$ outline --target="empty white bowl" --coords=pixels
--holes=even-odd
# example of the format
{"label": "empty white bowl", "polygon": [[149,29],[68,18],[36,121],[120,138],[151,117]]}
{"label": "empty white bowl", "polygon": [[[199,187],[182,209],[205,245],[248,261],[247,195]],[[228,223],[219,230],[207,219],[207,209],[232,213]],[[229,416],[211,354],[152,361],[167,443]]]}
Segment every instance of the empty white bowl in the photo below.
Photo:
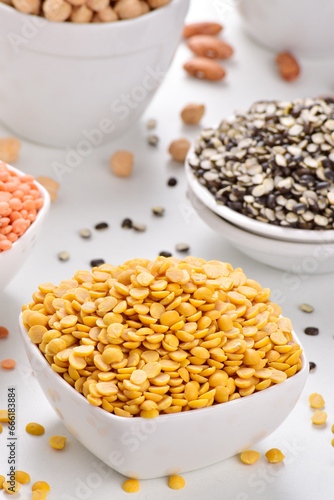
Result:
{"label": "empty white bowl", "polygon": [[[21,237],[15,242],[10,250],[0,252],[0,293],[20,269],[29,255],[34,245],[50,206],[50,197],[45,188],[36,181],[35,182],[44,200],[44,205],[39,211],[35,220]],[[21,176],[26,175],[25,173],[11,166],[7,165],[8,168]]]}
{"label": "empty white bowl", "polygon": [[24,14],[0,2],[0,107],[0,118],[12,131],[31,141],[58,147],[74,146],[76,155],[84,157],[104,141],[111,140],[128,129],[143,113],[167,71],[181,36],[184,20],[190,0],[172,0],[169,4],[137,18],[109,23],[97,23],[79,24],[67,22],[57,23],[47,21],[43,18]]}
{"label": "empty white bowl", "polygon": [[264,45],[277,52],[290,51],[297,55],[315,56],[332,56],[334,49],[333,22],[334,16],[334,0],[239,0],[237,4],[246,29],[253,38]]}
{"label": "empty white bowl", "polygon": [[[128,418],[117,416],[91,404],[59,375],[55,373],[36,345],[31,342],[20,316],[20,330],[27,354],[36,377],[47,399],[72,434],[95,455],[111,467],[125,476],[142,479],[154,478],[201,468],[225,459],[247,449],[270,434],[285,420],[296,404],[305,384],[308,373],[308,363],[303,354],[302,361],[302,370],[282,383],[246,397],[206,408],[175,414],[161,415],[154,419],[145,419],[141,417]],[[294,339],[300,343],[295,334]]]}
{"label": "empty white bowl", "polygon": [[[300,274],[326,274],[334,271],[334,242],[321,241],[318,243],[309,243],[279,240],[269,237],[262,236],[243,229],[227,221],[208,208],[196,195],[190,186],[189,188],[189,196],[194,207],[201,219],[205,222],[216,232],[231,243],[235,247],[244,254],[263,264],[276,268],[289,273]],[[263,224],[264,228],[269,228],[270,224]]]}
{"label": "empty white bowl", "polygon": [[[324,243],[334,243],[334,230],[309,230],[278,226],[262,222],[237,212],[224,205],[218,204],[213,196],[206,187],[201,184],[186,160],[186,171],[188,183],[191,189],[200,200],[206,206],[213,212],[232,224],[246,231],[277,240],[282,240],[290,242],[299,242],[319,244]],[[188,158],[192,157],[193,153],[193,149],[188,153]]]}

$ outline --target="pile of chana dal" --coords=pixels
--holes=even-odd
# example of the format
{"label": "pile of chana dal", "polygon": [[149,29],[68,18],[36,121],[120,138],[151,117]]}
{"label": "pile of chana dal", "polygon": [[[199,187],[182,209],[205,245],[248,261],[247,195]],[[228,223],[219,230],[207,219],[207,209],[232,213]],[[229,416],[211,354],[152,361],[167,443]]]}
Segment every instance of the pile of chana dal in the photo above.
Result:
{"label": "pile of chana dal", "polygon": [[269,300],[271,290],[248,278],[240,268],[233,269],[229,263],[210,261],[189,256],[184,259],[159,257],[154,260],[135,259],[118,266],[104,264],[89,271],[77,271],[72,279],[62,281],[59,286],[48,283],[40,285],[29,305],[23,307],[22,319],[31,341],[37,344],[52,368],[91,403],[119,416],[153,418],[159,415],[203,408],[244,397],[284,381],[300,370],[302,349],[293,339],[290,319],[281,316],[281,308]]}

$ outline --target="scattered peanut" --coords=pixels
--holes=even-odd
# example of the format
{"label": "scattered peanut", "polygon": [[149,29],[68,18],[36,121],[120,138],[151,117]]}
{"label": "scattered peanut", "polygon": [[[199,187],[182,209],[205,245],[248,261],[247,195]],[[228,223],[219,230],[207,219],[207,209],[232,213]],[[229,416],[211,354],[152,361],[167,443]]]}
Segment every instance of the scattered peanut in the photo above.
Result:
{"label": "scattered peanut", "polygon": [[52,448],[56,449],[57,450],[62,450],[64,447],[66,443],[66,438],[67,437],[55,435],[57,436],[52,436],[49,441]]}
{"label": "scattered peanut", "polygon": [[127,177],[131,175],[134,161],[134,156],[132,152],[128,151],[117,151],[110,157],[110,165],[112,170],[114,174],[120,177]]}
{"label": "scattered peanut", "polygon": [[193,125],[197,125],[201,120],[205,112],[205,106],[202,104],[190,103],[184,107],[181,112],[181,116],[182,120],[185,124]]}
{"label": "scattered peanut", "polygon": [[123,484],[122,488],[125,492],[130,493],[134,493],[138,492],[140,488],[140,484],[138,480],[134,479],[127,479]]}
{"label": "scattered peanut", "polygon": [[277,448],[273,448],[269,450],[268,450],[265,455],[269,462],[272,463],[277,463],[282,461],[285,457],[283,453],[278,449]]}
{"label": "scattered peanut", "polygon": [[183,489],[185,485],[185,481],[183,477],[178,475],[173,475],[171,476],[170,477],[168,483],[169,488],[176,490],[178,490]]}
{"label": "scattered peanut", "polygon": [[234,270],[230,264],[218,261],[209,261],[188,256],[183,259],[159,257],[155,260],[135,259],[117,267],[106,263],[89,271],[77,271],[71,280],[65,280],[58,286],[48,283],[40,285],[29,305],[23,307],[22,319],[31,341],[38,345],[51,367],[91,403],[119,416],[153,418],[162,413],[172,413],[206,407],[249,395],[292,377],[302,366],[300,346],[293,341],[291,321],[280,316],[281,308],[269,301],[270,290],[247,278],[240,268]]}
{"label": "scattered peanut", "polygon": [[311,419],[314,425],[315,424],[320,425],[326,422],[327,418],[327,416],[326,412],[322,411],[316,410]]}
{"label": "scattered peanut", "polygon": [[215,59],[226,59],[230,58],[233,54],[233,48],[228,44],[222,40],[213,36],[205,35],[198,35],[191,37],[188,41],[188,46],[191,51],[196,55],[201,57],[205,57]]}
{"label": "scattered peanut", "polygon": [[10,359],[5,359],[1,361],[1,367],[4,369],[10,370],[15,368],[16,364],[15,360],[8,358]]}
{"label": "scattered peanut", "polygon": [[295,80],[299,77],[300,73],[300,67],[298,62],[292,54],[285,52],[276,55],[276,64],[278,65],[278,69],[281,76],[284,80],[291,82]]}
{"label": "scattered peanut", "polygon": [[175,161],[182,162],[182,164],[185,160],[191,144],[188,140],[184,138],[173,140],[169,147],[169,152],[172,157]]}
{"label": "scattered peanut", "polygon": [[188,38],[192,37],[196,35],[217,35],[223,28],[221,24],[213,22],[200,22],[196,23],[189,24],[184,26],[183,35],[184,38]]}
{"label": "scattered peanut", "polygon": [[323,408],[325,404],[325,402],[323,398],[320,394],[314,393],[312,393],[309,397],[309,402],[312,408],[319,409]]}
{"label": "scattered peanut", "polygon": [[200,57],[196,57],[184,63],[183,67],[187,73],[194,77],[201,79],[206,79],[212,81],[217,81],[221,80],[225,77],[226,73],[225,69],[221,65],[214,61],[207,58]]}
{"label": "scattered peanut", "polygon": [[44,434],[45,430],[43,426],[37,423],[28,423],[26,427],[26,432],[30,434],[35,436],[39,436]]}
{"label": "scattered peanut", "polygon": [[259,458],[260,457],[260,453],[256,451],[252,450],[247,450],[249,451],[242,452],[240,456],[242,462],[248,465],[255,463]]}
{"label": "scattered peanut", "polygon": [[[17,138],[9,137],[7,138],[0,138],[0,160],[4,162],[9,164],[13,163],[18,160],[21,146],[20,142]],[[1,176],[0,179],[1,181]]]}

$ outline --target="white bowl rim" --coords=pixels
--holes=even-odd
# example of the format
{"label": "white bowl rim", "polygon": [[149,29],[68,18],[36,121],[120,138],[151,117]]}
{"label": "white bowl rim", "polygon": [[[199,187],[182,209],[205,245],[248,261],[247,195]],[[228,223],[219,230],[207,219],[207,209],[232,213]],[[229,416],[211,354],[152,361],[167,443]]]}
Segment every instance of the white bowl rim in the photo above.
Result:
{"label": "white bowl rim", "polygon": [[[6,255],[12,250],[17,247],[22,243],[24,243],[27,238],[34,229],[34,225],[48,210],[50,206],[50,196],[47,190],[34,178],[34,182],[37,186],[44,200],[43,206],[41,208],[37,213],[35,221],[31,224],[25,232],[15,241],[10,249],[5,251],[0,252],[0,265],[2,256]],[[24,172],[10,165],[5,162],[0,162],[1,163],[5,163],[8,169],[13,171],[20,176],[31,175]]]}
{"label": "white bowl rim", "polygon": [[163,11],[174,4],[183,2],[186,0],[171,0],[169,3],[161,7],[153,9],[149,12],[135,18],[119,20],[112,22],[88,23],[58,22],[50,21],[43,17],[30,14],[23,13],[19,11],[12,6],[0,2],[0,11],[2,9],[8,12],[14,12],[14,15],[21,16],[22,20],[27,20],[30,18],[36,18],[51,25],[55,30],[59,29],[72,30],[72,29],[80,31],[87,30],[96,31],[110,30],[110,27],[121,30],[120,24],[128,28],[132,24],[137,24],[145,22],[142,18],[146,19],[146,16],[149,16],[149,20],[152,20],[152,17],[159,15],[159,11]]}
{"label": "white bowl rim", "polygon": [[[301,356],[302,364],[302,368],[294,375],[290,377],[283,382],[272,386],[264,390],[257,392],[245,397],[223,403],[213,405],[207,408],[203,408],[192,411],[175,413],[176,414],[166,414],[160,415],[153,420],[156,422],[163,422],[167,420],[176,420],[193,417],[197,415],[201,416],[207,412],[222,411],[222,409],[232,405],[244,403],[251,397],[254,402],[254,397],[260,400],[266,396],[262,394],[269,394],[267,391],[275,390],[275,387],[284,384],[293,384],[297,377],[298,379],[304,377],[309,365],[305,354],[305,350],[297,335],[292,331],[294,341],[298,343],[303,351]],[[75,398],[83,404],[89,409],[94,408],[98,411],[103,413],[106,418],[110,418],[111,423],[115,419],[119,421],[127,421],[131,422],[133,418],[127,418],[110,413],[100,407],[91,405],[86,398],[68,383],[58,374],[53,370],[43,354],[39,349],[37,345],[32,342],[27,334],[27,330],[24,326],[22,320],[22,313],[19,314],[19,321],[20,331],[25,340],[24,341],[30,346],[32,350],[35,349],[36,356],[43,360],[51,376],[58,376],[59,383],[63,386],[65,390],[70,390]],[[132,417],[137,420],[146,421],[145,417]]]}
{"label": "white bowl rim", "polygon": [[318,243],[329,243],[334,242],[334,230],[309,230],[294,228],[278,226],[256,220],[235,211],[224,205],[220,205],[216,202],[214,197],[205,186],[201,185],[189,164],[189,160],[195,153],[195,148],[191,147],[187,155],[185,162],[185,167],[187,179],[191,188],[200,200],[205,205],[212,211],[229,222],[249,232],[267,237],[288,242]]}

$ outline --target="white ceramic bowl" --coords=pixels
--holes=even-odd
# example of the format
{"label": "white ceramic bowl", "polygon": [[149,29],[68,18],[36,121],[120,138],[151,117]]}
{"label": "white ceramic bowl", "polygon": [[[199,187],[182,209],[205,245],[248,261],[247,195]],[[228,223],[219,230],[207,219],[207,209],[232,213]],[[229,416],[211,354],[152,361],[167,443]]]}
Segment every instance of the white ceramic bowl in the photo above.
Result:
{"label": "white ceramic bowl", "polygon": [[0,116],[5,125],[17,134],[31,141],[58,147],[73,146],[79,156],[86,156],[94,147],[98,146],[105,140],[111,140],[128,129],[145,110],[159,84],[167,71],[181,36],[184,20],[190,0],[172,0],[169,4],[137,18],[110,23],[94,23],[82,24],[49,22],[42,18],[21,13],[0,2],[0,107]]}
{"label": "white ceramic bowl", "polygon": [[[0,252],[0,293],[20,269],[29,255],[34,245],[50,206],[50,197],[46,189],[36,181],[35,182],[44,200],[44,205],[39,211],[35,220],[23,235],[15,242],[10,250]],[[21,176],[26,175],[25,173],[9,165],[6,166]]]}
{"label": "white ceramic bowl", "polygon": [[[334,272],[334,242],[329,242],[309,243],[278,240],[252,233],[237,226],[229,222],[212,211],[199,199],[189,186],[189,197],[197,213],[203,221],[240,251],[244,254],[263,264],[279,269],[288,273],[301,274],[325,274]],[[269,228],[269,223],[263,226]]]}
{"label": "white ceramic bowl", "polygon": [[334,49],[333,22],[334,16],[334,0],[237,0],[238,9],[243,19],[246,30],[255,40],[277,52],[290,51],[297,55],[314,56],[332,56]]}
{"label": "white ceramic bowl", "polygon": [[125,476],[143,479],[160,477],[176,473],[180,473],[201,468],[225,459],[247,449],[270,434],[285,420],[296,404],[304,386],[308,373],[308,362],[302,357],[303,368],[294,376],[279,384],[247,397],[207,408],[177,414],[161,415],[154,419],[145,419],[141,417],[128,418],[116,416],[98,407],[93,406],[58,374],[54,372],[36,345],[31,342],[20,316],[20,330],[27,354],[36,377],[47,399],[72,434],[95,455],[111,467]]}
{"label": "white ceramic bowl", "polygon": [[194,151],[192,147],[186,159],[186,172],[188,183],[192,191],[201,201],[207,207],[216,214],[223,218],[234,225],[239,227],[245,231],[276,240],[281,240],[291,242],[299,242],[319,244],[322,243],[334,243],[334,230],[308,230],[277,226],[253,219],[235,211],[224,205],[218,204],[213,196],[206,187],[202,185],[194,174],[192,169],[188,163],[188,159],[194,155]]}

